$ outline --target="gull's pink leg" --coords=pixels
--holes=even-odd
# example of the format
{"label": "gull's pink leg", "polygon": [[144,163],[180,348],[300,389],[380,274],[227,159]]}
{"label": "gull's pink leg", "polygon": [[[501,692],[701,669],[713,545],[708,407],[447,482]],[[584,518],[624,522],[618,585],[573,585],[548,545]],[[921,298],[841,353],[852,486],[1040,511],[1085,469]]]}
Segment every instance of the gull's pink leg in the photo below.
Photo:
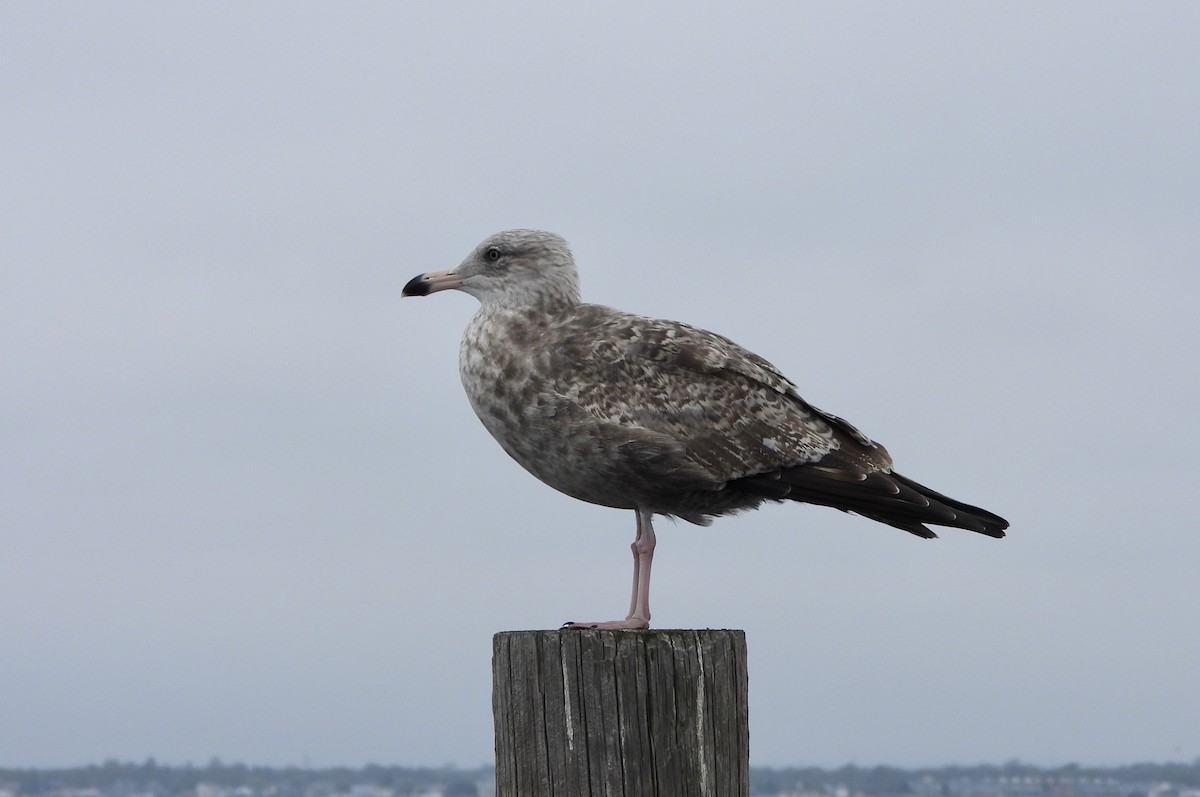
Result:
{"label": "gull's pink leg", "polygon": [[639,591],[641,582],[640,576],[641,568],[641,561],[638,549],[642,536],[641,522],[639,513],[638,518],[638,528],[635,540],[630,546],[633,558],[633,574],[630,605],[627,615],[627,619],[634,615],[638,606]]}
{"label": "gull's pink leg", "polygon": [[637,536],[632,546],[635,562],[635,583],[631,610],[625,621],[641,622],[640,628],[649,628],[650,615],[649,594],[652,560],[657,540],[652,525],[652,513],[639,510],[637,512]]}
{"label": "gull's pink leg", "polygon": [[650,612],[649,603],[649,589],[651,566],[656,540],[651,521],[652,512],[637,509],[637,537],[631,546],[634,562],[633,586],[629,613],[625,620],[585,623],[568,622],[562,627],[572,629],[644,630],[649,627]]}

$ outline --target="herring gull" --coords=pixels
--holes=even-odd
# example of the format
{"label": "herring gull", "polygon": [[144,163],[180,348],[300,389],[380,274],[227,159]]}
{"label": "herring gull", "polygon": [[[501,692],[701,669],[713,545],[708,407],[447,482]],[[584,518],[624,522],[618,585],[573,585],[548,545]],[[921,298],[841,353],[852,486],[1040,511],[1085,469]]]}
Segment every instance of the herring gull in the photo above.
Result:
{"label": "herring gull", "polygon": [[785,500],[828,506],[888,524],[926,539],[936,536],[925,524],[961,528],[999,539],[1009,523],[998,515],[940,494],[893,471],[889,453],[843,419],[808,404],[775,366],[722,336],[678,322],[648,318],[581,301],[577,269],[566,241],[555,233],[511,229],[486,238],[456,268],[419,274],[405,285],[402,296],[422,296],[454,288],[478,298],[481,306],[465,330],[460,349],[460,376],[474,411],[502,448],[525,469],[550,486],[581,501],[636,511],[633,586],[629,611],[624,620],[566,624],[574,628],[643,629],[650,627],[649,582],[655,539],[651,518],[658,513],[706,526],[715,517]]}

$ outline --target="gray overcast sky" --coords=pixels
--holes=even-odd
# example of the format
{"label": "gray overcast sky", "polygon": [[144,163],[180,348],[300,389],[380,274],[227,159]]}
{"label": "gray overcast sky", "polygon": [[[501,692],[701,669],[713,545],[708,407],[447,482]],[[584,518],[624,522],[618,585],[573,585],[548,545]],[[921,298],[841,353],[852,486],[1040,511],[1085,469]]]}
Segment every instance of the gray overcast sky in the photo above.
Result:
{"label": "gray overcast sky", "polygon": [[23,2],[0,5],[0,766],[61,765],[152,756],[170,762],[477,764],[491,760],[490,639],[493,632],[620,614],[626,606],[634,515],[575,502],[546,488],[509,461],[472,415],[457,378],[458,339],[476,304],[461,293],[400,302],[400,287],[416,273],[454,265],[485,235],[517,225],[555,230],[573,243],[588,300],[710,327],[774,361],[816,405],[846,417],[889,447],[902,473],[1012,520],[1006,541],[949,531],[933,543],[836,511],[790,504],[719,521],[710,529],[660,523],[654,609],[657,627],[744,627],[750,647],[754,763],[1126,762],[1200,757],[1200,535],[1196,520],[1200,317],[1200,6],[1194,3],[612,4]]}

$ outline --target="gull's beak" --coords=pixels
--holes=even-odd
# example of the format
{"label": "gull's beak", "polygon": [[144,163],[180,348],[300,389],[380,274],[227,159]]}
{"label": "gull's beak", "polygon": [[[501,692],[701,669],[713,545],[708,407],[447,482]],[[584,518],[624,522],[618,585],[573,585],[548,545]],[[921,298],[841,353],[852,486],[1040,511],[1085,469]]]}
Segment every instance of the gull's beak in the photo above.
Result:
{"label": "gull's beak", "polygon": [[433,271],[418,275],[409,281],[402,290],[402,297],[413,296],[424,296],[438,291],[459,288],[463,283],[463,279],[455,274],[452,270]]}

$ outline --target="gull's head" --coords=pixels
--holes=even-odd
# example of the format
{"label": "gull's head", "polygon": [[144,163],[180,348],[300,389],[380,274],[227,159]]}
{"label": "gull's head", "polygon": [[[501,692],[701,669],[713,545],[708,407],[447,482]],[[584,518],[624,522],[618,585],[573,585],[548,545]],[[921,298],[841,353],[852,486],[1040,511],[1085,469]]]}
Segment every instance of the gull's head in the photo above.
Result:
{"label": "gull's head", "polygon": [[415,277],[405,285],[401,296],[422,296],[442,290],[457,289],[474,296],[485,306],[508,306],[536,305],[550,307],[558,305],[572,306],[580,302],[578,275],[573,257],[564,239],[555,233],[518,229],[497,233],[484,240],[457,266],[449,270],[428,272]]}

